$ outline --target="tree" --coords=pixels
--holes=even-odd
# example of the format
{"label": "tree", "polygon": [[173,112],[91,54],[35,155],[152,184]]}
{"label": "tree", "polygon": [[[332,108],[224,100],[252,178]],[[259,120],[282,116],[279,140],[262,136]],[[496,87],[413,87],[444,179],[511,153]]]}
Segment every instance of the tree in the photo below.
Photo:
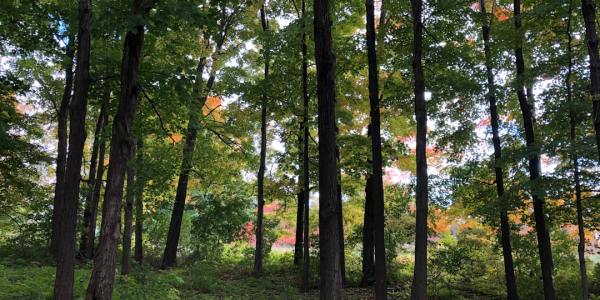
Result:
{"label": "tree", "polygon": [[339,209],[337,202],[337,193],[338,187],[337,178],[335,107],[336,100],[335,79],[335,58],[332,47],[331,19],[331,3],[327,0],[316,0],[313,7],[314,15],[314,31],[315,57],[317,72],[318,117],[319,155],[319,219],[320,269],[320,291],[321,299],[342,299],[342,284],[340,258],[339,239],[341,239],[338,219]]}
{"label": "tree", "polygon": [[544,209],[544,196],[542,191],[534,185],[539,183],[541,169],[540,154],[535,139],[532,109],[535,104],[529,103],[525,91],[525,65],[523,57],[521,19],[521,0],[514,0],[514,22],[516,33],[516,41],[514,50],[517,81],[516,88],[520,108],[523,118],[523,125],[525,133],[526,144],[530,154],[528,155],[530,180],[534,186],[531,191],[531,195],[533,202],[535,225],[538,243],[538,248],[540,259],[543,279],[544,293],[545,299],[556,299],[552,275],[553,266],[550,239],[546,224]]}
{"label": "tree", "polygon": [[310,251],[309,220],[310,198],[309,145],[309,126],[308,122],[309,112],[310,97],[308,93],[308,59],[306,37],[307,24],[306,9],[306,1],[302,0],[301,6],[302,30],[301,56],[302,60],[302,82],[303,116],[301,128],[303,132],[302,167],[302,181],[303,211],[302,215],[303,237],[303,266],[302,283],[301,287],[304,292],[308,292],[310,288]]}
{"label": "tree", "polygon": [[593,103],[593,111],[592,115],[594,128],[596,133],[596,141],[599,157],[600,155],[600,56],[598,48],[598,40],[596,26],[596,5],[594,0],[582,0],[581,3],[582,13],[585,25],[585,37],[587,44],[589,59],[590,81],[590,91]]}
{"label": "tree", "polygon": [[[143,227],[144,229],[143,223],[144,219],[143,208],[143,195],[145,183],[145,176],[138,172],[137,177],[137,183],[135,187],[135,198],[134,202],[135,216],[135,240],[134,259],[139,263],[143,263]],[[142,167],[143,164],[144,153],[143,148],[143,138],[138,138],[137,143],[136,149],[137,153],[137,164]]]}
{"label": "tree", "polygon": [[481,13],[484,21],[482,28],[482,32],[484,44],[486,73],[487,79],[487,94],[492,131],[492,138],[494,150],[494,168],[496,183],[496,190],[501,209],[500,214],[500,220],[501,242],[503,254],[505,272],[507,295],[508,299],[518,299],[517,287],[515,278],[511,244],[510,237],[510,227],[507,210],[508,202],[504,193],[504,175],[502,165],[502,150],[499,132],[499,119],[496,96],[496,89],[494,79],[494,72],[492,62],[490,42],[491,20],[488,16],[486,10],[486,0],[480,0]]}
{"label": "tree", "polygon": [[369,132],[371,137],[372,173],[369,179],[370,181],[367,185],[369,190],[373,208],[372,208],[375,254],[375,290],[377,299],[387,299],[386,271],[384,229],[384,197],[382,173],[382,169],[381,130],[379,95],[379,79],[377,57],[374,8],[373,0],[366,0],[367,23],[366,27],[369,71],[369,89],[370,111],[371,123],[370,121]]}
{"label": "tree", "polygon": [[122,243],[122,249],[121,272],[122,275],[126,275],[130,272],[131,264],[131,243],[133,219],[133,207],[137,180],[135,167],[133,165],[135,157],[136,147],[134,143],[131,148],[129,162],[126,171],[127,180],[126,197],[124,209],[124,223]]}
{"label": "tree", "polygon": [[56,236],[56,250],[57,268],[54,286],[54,299],[73,299],[73,294],[77,215],[83,152],[86,136],[85,123],[89,82],[89,78],[91,26],[91,0],[79,0],[79,24],[77,46],[77,64],[75,73],[74,94],[70,105],[68,151],[65,173],[64,187],[62,205],[55,207],[58,211],[55,216],[60,234]]}
{"label": "tree", "polygon": [[129,29],[125,37],[121,69],[121,90],[116,114],[113,122],[110,153],[110,158],[107,181],[103,206],[103,215],[101,227],[101,236],[100,243],[89,285],[86,292],[86,299],[111,299],[114,281],[117,246],[120,232],[121,204],[126,169],[131,150],[131,129],[138,101],[139,87],[139,70],[144,39],[144,26],[141,22],[147,15],[153,5],[153,1],[134,0],[132,4],[132,15],[138,22],[134,27]]}
{"label": "tree", "polygon": [[413,27],[413,50],[412,63],[414,82],[414,92],[415,98],[414,102],[415,116],[417,124],[416,141],[416,166],[417,174],[416,197],[416,221],[415,244],[415,264],[411,292],[411,299],[416,300],[422,300],[427,299],[427,245],[428,235],[427,231],[428,199],[428,182],[426,153],[427,133],[427,114],[425,98],[425,89],[424,76],[422,62],[422,33],[423,29],[422,18],[423,4],[421,0],[411,0]]}
{"label": "tree", "polygon": [[[263,241],[264,229],[263,225],[264,211],[264,179],[266,159],[267,143],[267,105],[268,95],[264,92],[263,92],[261,104],[261,114],[260,155],[259,170],[257,176],[257,213],[256,236],[256,240],[254,266],[254,275],[257,276],[261,274],[262,270],[263,248]],[[269,75],[269,46],[265,45],[263,52],[264,60],[264,82],[267,82]],[[260,11],[262,29],[266,35],[269,31],[268,22],[265,9],[265,5],[263,4]]]}

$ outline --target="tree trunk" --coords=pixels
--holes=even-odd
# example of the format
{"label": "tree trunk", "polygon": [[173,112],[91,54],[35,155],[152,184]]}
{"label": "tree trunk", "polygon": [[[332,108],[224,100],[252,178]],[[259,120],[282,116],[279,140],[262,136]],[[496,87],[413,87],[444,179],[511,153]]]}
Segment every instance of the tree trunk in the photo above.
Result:
{"label": "tree trunk", "polygon": [[314,33],[315,57],[317,74],[319,157],[319,224],[320,264],[320,299],[342,299],[342,284],[340,260],[340,247],[339,211],[339,206],[337,202],[337,192],[338,188],[337,179],[336,142],[336,120],[335,116],[336,98],[335,73],[335,58],[332,47],[331,16],[331,4],[329,0],[314,0]]}
{"label": "tree trunk", "polygon": [[[143,198],[143,194],[145,183],[145,177],[138,172],[137,175],[137,180],[135,198],[135,242],[134,259],[139,263],[143,263]],[[141,166],[143,165],[143,158],[144,154],[143,149],[143,139],[139,138],[137,142],[137,157],[138,165]]]}
{"label": "tree trunk", "polygon": [[[519,103],[523,116],[523,122],[527,147],[530,152],[535,154],[529,155],[529,165],[530,179],[534,186],[540,178],[541,168],[539,152],[535,140],[532,111],[532,105],[527,100],[525,92],[525,66],[523,57],[521,23],[521,0],[514,0],[514,7],[515,28],[517,33],[517,38],[515,48],[515,55],[517,74],[517,92]],[[538,243],[538,247],[542,270],[544,293],[545,299],[555,299],[555,293],[553,284],[552,273],[553,266],[550,239],[545,223],[544,202],[544,195],[534,187],[531,192],[533,200],[535,225]]]}
{"label": "tree trunk", "polygon": [[[91,215],[97,211],[98,202],[93,202],[99,198],[94,198],[94,193],[95,187],[99,180],[100,184],[102,179],[97,177],[97,167],[101,164],[103,164],[103,157],[99,157],[100,144],[102,143],[103,137],[104,127],[106,123],[106,116],[108,113],[108,107],[109,97],[107,94],[107,98],[102,103],[95,129],[94,138],[90,163],[90,168],[88,177],[89,193],[86,198],[85,206],[83,216],[83,228],[82,226],[79,254],[82,258],[91,259],[93,251],[93,238],[92,240],[92,244],[89,244],[90,240],[88,229],[92,220],[92,219],[97,219]],[[94,225],[94,230],[91,234],[95,234],[95,222]],[[101,172],[98,176],[102,176]]]}
{"label": "tree trunk", "polygon": [[59,230],[59,223],[61,220],[57,217],[57,213],[62,210],[64,197],[64,187],[66,166],[67,154],[67,132],[69,108],[73,84],[73,59],[75,51],[75,47],[73,47],[74,39],[73,35],[70,34],[66,48],[65,73],[65,85],[61,102],[57,114],[58,125],[57,132],[57,140],[56,179],[53,207],[52,228],[50,243],[50,252],[56,259],[57,237]]}
{"label": "tree trunk", "polygon": [[427,117],[425,97],[425,86],[422,62],[422,31],[423,27],[422,20],[422,0],[411,0],[413,27],[413,53],[412,64],[414,80],[415,108],[415,114],[417,126],[416,139],[416,169],[417,173],[416,194],[416,222],[415,245],[415,262],[411,294],[411,299],[416,300],[422,300],[427,299],[427,242],[428,236],[427,232],[428,198],[428,181],[426,151]]}
{"label": "tree trunk", "polygon": [[310,180],[309,167],[309,129],[308,118],[309,110],[308,77],[308,61],[306,38],[306,7],[305,0],[302,0],[302,45],[301,49],[302,55],[302,83],[303,105],[303,120],[302,124],[303,132],[303,149],[302,153],[303,157],[302,165],[303,177],[303,210],[303,265],[302,284],[301,288],[303,292],[308,292],[310,288],[310,245],[309,208],[310,191],[309,184]]}
{"label": "tree trunk", "polygon": [[383,171],[380,125],[380,115],[378,65],[377,58],[374,7],[373,0],[366,0],[366,15],[367,23],[366,27],[368,58],[369,81],[368,85],[370,105],[370,115],[371,121],[369,131],[372,143],[371,147],[372,151],[372,172],[370,186],[370,195],[372,203],[372,211],[375,253],[375,285],[376,299],[387,299],[384,229],[384,223],[385,219],[384,208]]}
{"label": "tree trunk", "polygon": [[[365,191],[364,221],[363,222],[363,237],[362,241],[363,245],[362,252],[362,277],[360,285],[362,287],[371,286],[375,281],[375,271],[374,244],[373,213],[372,188],[372,175],[368,175],[366,182]],[[369,137],[370,135],[370,128],[369,130]]]}
{"label": "tree trunk", "polygon": [[[261,104],[261,134],[260,145],[261,143],[259,169],[257,177],[257,198],[258,206],[257,210],[256,241],[254,267],[254,275],[259,276],[262,271],[263,249],[263,240],[264,230],[263,226],[264,210],[264,177],[266,160],[267,134],[267,100],[266,87],[264,87]],[[266,84],[269,76],[269,52],[268,45],[265,45],[264,54],[264,78]],[[260,10],[262,28],[265,34],[268,34],[268,23],[264,4]]]}
{"label": "tree trunk", "polygon": [[567,96],[567,103],[569,107],[570,133],[571,151],[571,159],[573,166],[574,183],[575,187],[576,207],[579,243],[578,244],[578,255],[582,293],[582,300],[589,300],[589,288],[585,258],[585,236],[583,215],[581,193],[580,172],[579,167],[579,158],[576,150],[577,142],[576,132],[577,128],[577,117],[572,96],[572,87],[571,82],[573,65],[572,58],[572,37],[571,30],[572,12],[573,0],[569,0],[569,5],[567,25],[567,35],[568,41],[567,48],[568,68],[565,81]]}
{"label": "tree trunk", "polygon": [[[296,230],[295,234],[294,257],[294,264],[299,265],[302,259],[303,253],[302,254],[303,248],[302,242],[303,240],[303,223],[304,201],[304,191],[300,190],[297,194],[297,206],[298,204],[296,215]],[[299,185],[302,185],[302,179],[299,175]],[[302,159],[302,153],[300,153],[300,159]],[[302,173],[302,169],[298,170]],[[300,143],[301,148],[303,143]],[[299,162],[302,163],[302,160]]]}
{"label": "tree trunk", "polygon": [[599,156],[600,158],[600,57],[598,47],[598,40],[596,26],[596,9],[595,0],[582,0],[582,13],[584,18],[586,37],[587,46],[590,64],[589,66],[590,72],[590,89],[593,102],[593,121],[597,146]]}
{"label": "tree trunk", "polygon": [[54,288],[54,299],[69,299],[73,298],[74,268],[75,261],[77,214],[78,209],[82,159],[86,135],[85,123],[89,82],[90,36],[91,10],[91,0],[79,0],[79,20],[77,62],[73,99],[70,105],[69,145],[64,184],[63,205],[55,216],[60,219],[58,223],[57,246],[56,251],[57,264]]}
{"label": "tree trunk", "polygon": [[[117,111],[113,121],[110,154],[110,161],[106,188],[103,206],[103,216],[101,226],[101,234],[100,243],[89,285],[86,294],[86,299],[111,299],[113,290],[117,249],[120,231],[121,205],[126,168],[131,149],[131,129],[138,102],[139,88],[139,70],[141,55],[144,39],[144,25],[138,23],[127,32],[124,45],[121,72],[121,89]],[[140,20],[146,17],[153,3],[140,0],[134,0],[132,9],[133,19]]]}
{"label": "tree trunk", "polygon": [[127,179],[126,198],[124,209],[124,225],[122,243],[121,275],[125,275],[129,274],[131,267],[131,243],[133,219],[133,205],[137,181],[135,168],[132,164],[135,157],[136,148],[134,143],[131,148],[129,161],[126,172]]}
{"label": "tree trunk", "polygon": [[[342,288],[347,285],[345,265],[345,245],[344,236],[345,238],[344,230],[343,207],[342,195],[341,172],[339,167],[340,159],[340,154],[339,147],[336,143],[336,159],[338,167],[337,172],[337,198],[338,212],[337,217],[339,233],[340,268],[342,284]],[[338,129],[336,128],[336,134]]]}
{"label": "tree trunk", "polygon": [[492,138],[494,149],[494,160],[497,195],[500,202],[500,219],[501,243],[503,254],[507,294],[507,298],[512,300],[518,298],[511,244],[510,237],[510,227],[507,212],[508,206],[508,202],[504,195],[503,170],[501,166],[502,154],[501,142],[499,134],[499,116],[497,110],[494,79],[490,43],[490,30],[491,32],[490,20],[487,14],[485,0],[480,0],[481,12],[484,19],[484,23],[482,30],[484,43],[485,59],[488,92],[487,96],[489,103],[490,116],[492,129]]}

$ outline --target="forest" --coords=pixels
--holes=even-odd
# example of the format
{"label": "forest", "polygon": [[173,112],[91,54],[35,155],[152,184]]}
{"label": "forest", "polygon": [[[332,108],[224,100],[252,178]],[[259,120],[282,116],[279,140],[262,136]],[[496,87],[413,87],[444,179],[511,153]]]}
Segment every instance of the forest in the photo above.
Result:
{"label": "forest", "polygon": [[596,0],[0,0],[0,299],[413,299],[600,299],[600,59]]}

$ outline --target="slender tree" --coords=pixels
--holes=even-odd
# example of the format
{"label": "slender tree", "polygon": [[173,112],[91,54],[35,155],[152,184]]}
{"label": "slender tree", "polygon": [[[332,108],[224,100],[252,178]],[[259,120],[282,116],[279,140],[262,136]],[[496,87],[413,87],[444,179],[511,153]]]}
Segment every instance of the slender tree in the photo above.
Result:
{"label": "slender tree", "polygon": [[135,158],[136,147],[134,143],[131,148],[129,162],[126,170],[127,182],[125,203],[124,210],[124,218],[123,216],[124,223],[122,243],[121,272],[122,275],[126,275],[130,272],[131,266],[131,244],[133,220],[133,205],[137,181],[135,167],[132,165]]}
{"label": "slender tree", "polygon": [[[338,167],[336,172],[337,186],[336,200],[337,210],[337,214],[336,218],[338,223],[339,237],[339,247],[338,245],[340,264],[340,274],[342,282],[342,287],[345,287],[347,285],[345,265],[345,255],[344,226],[343,209],[342,192],[341,173],[341,169]],[[340,155],[339,146],[336,142],[335,153],[336,157],[336,161],[337,167],[340,163]],[[336,125],[336,134],[337,136],[338,129]]]}
{"label": "slender tree", "polygon": [[90,29],[92,4],[90,0],[79,0],[79,18],[77,64],[75,73],[74,92],[73,98],[70,104],[69,144],[64,183],[63,200],[58,212],[54,216],[60,220],[58,224],[57,245],[56,252],[57,264],[54,288],[54,299],[69,299],[73,298],[74,268],[75,260],[77,215],[79,200],[79,194],[83,153],[86,136],[85,120],[86,116],[88,91],[89,87],[90,44],[91,34]]}
{"label": "slender tree", "polygon": [[[540,155],[535,140],[533,115],[532,112],[533,103],[528,102],[525,85],[525,67],[522,44],[523,35],[521,27],[521,0],[514,0],[514,18],[516,33],[515,56],[515,61],[517,72],[517,83],[516,87],[519,104],[523,117],[523,123],[525,134],[526,144],[531,153],[528,158],[529,162],[529,167],[530,179],[535,185],[540,178],[541,170]],[[553,266],[550,239],[546,224],[544,209],[544,194],[534,187],[531,192],[533,200],[534,216],[543,281],[544,293],[545,299],[555,299],[555,293],[553,284],[552,273]]]}
{"label": "slender tree", "polygon": [[595,134],[599,158],[600,156],[600,56],[598,46],[598,39],[596,26],[596,4],[595,0],[582,0],[581,5],[585,26],[585,34],[589,58],[590,82],[590,90],[593,102],[593,122],[596,135]]}
{"label": "slender tree", "polygon": [[376,42],[374,0],[365,0],[367,21],[366,25],[368,64],[369,75],[368,76],[368,83],[370,106],[370,117],[371,119],[369,131],[372,143],[371,147],[372,157],[372,175],[370,178],[370,195],[373,208],[372,208],[375,254],[375,285],[376,299],[387,299],[386,275],[385,254],[384,227],[384,197],[383,184],[381,139],[380,126],[379,81]]}
{"label": "slender tree", "polygon": [[492,138],[494,149],[494,167],[496,183],[496,189],[501,208],[500,215],[500,222],[501,242],[503,254],[507,295],[507,299],[518,299],[518,295],[517,290],[510,238],[510,226],[507,212],[508,206],[508,202],[504,195],[504,183],[503,170],[501,165],[502,153],[501,142],[499,132],[499,117],[497,109],[496,90],[494,79],[494,72],[492,62],[490,42],[491,20],[488,16],[486,10],[486,0],[480,0],[480,4],[483,20],[482,32],[484,44],[485,61],[487,80],[487,98],[488,98],[492,132]]}
{"label": "slender tree", "polygon": [[427,299],[427,244],[428,186],[427,161],[426,159],[427,125],[427,115],[425,97],[425,88],[424,75],[422,63],[422,33],[423,29],[422,16],[423,5],[422,0],[411,0],[413,27],[413,51],[412,64],[414,80],[414,88],[415,100],[414,104],[417,127],[416,138],[416,166],[417,174],[416,197],[416,223],[415,246],[415,260],[414,273],[412,281],[411,299],[416,300],[422,300]]}
{"label": "slender tree", "polygon": [[86,299],[111,299],[113,290],[118,242],[120,233],[121,205],[126,168],[131,149],[131,129],[137,106],[140,88],[139,81],[139,70],[145,30],[142,22],[154,4],[154,1],[134,0],[132,4],[132,20],[138,20],[137,24],[128,31],[125,37],[121,69],[121,83],[119,101],[116,114],[113,122],[108,175],[103,206],[103,212],[100,243],[89,285],[86,294]]}
{"label": "slender tree", "polygon": [[[365,200],[363,224],[362,249],[362,276],[360,285],[364,287],[372,285],[375,281],[375,260],[374,231],[373,227],[374,227],[372,187],[372,174],[369,174],[366,181],[365,188]],[[371,125],[369,125],[368,135],[371,136],[371,131],[370,129]],[[372,164],[372,159],[368,162]]]}
{"label": "slender tree", "polygon": [[[79,253],[80,256],[87,259],[91,259],[93,250],[93,237],[92,239],[87,235],[91,232],[87,230],[90,226],[91,221],[96,219],[96,217],[92,215],[97,213],[97,198],[94,198],[94,192],[95,186],[101,178],[97,178],[97,169],[100,164],[103,164],[103,157],[99,157],[100,144],[102,143],[104,128],[107,120],[105,116],[108,114],[108,96],[102,102],[94,133],[94,139],[92,148],[92,152],[90,160],[90,166],[88,178],[89,193],[86,198],[83,216],[83,226],[81,232],[81,237]],[[94,232],[91,233],[95,235],[95,222],[94,225]],[[91,239],[91,244],[89,243]]]}
{"label": "slender tree", "polygon": [[336,100],[335,67],[336,63],[333,52],[331,9],[331,2],[327,0],[315,0],[313,5],[314,17],[314,33],[315,57],[317,72],[319,157],[319,230],[320,258],[320,299],[342,299],[342,285],[339,242],[340,236],[339,223],[337,218],[339,214],[339,206],[337,202],[337,162],[335,153],[336,149],[336,121],[335,114]]}
{"label": "slender tree", "polygon": [[570,0],[569,4],[566,35],[567,35],[567,61],[568,66],[565,81],[566,94],[569,107],[570,140],[572,149],[570,157],[572,162],[574,186],[575,190],[576,210],[579,242],[578,245],[578,254],[580,273],[580,279],[582,291],[582,299],[589,300],[589,288],[585,258],[585,237],[583,213],[580,176],[579,157],[576,150],[577,143],[577,137],[576,133],[577,127],[577,113],[574,107],[575,103],[572,96],[572,82],[571,84],[573,69],[572,53],[573,48],[572,41],[573,43],[572,30],[572,9],[573,5],[572,0]]}
{"label": "slender tree", "polygon": [[235,16],[239,11],[241,5],[234,8],[232,12],[228,12],[226,7],[222,7],[222,15],[219,21],[219,30],[215,47],[212,57],[212,66],[208,80],[205,86],[202,77],[207,61],[206,57],[201,58],[198,63],[195,89],[197,96],[190,110],[190,115],[185,137],[185,144],[183,150],[183,156],[170,223],[166,244],[163,256],[162,268],[168,268],[176,265],[177,250],[178,246],[184,210],[190,171],[192,170],[193,156],[195,149],[199,126],[199,113],[198,108],[203,106],[207,99],[213,87],[215,79],[217,61]]}
{"label": "slender tree", "polygon": [[295,239],[294,248],[294,264],[298,265],[301,263],[303,255],[303,229],[304,197],[304,193],[306,192],[303,188],[303,168],[302,170],[303,162],[303,143],[304,145],[303,136],[303,115],[300,118],[300,124],[298,134],[298,160],[299,164],[298,177],[298,187],[297,200],[296,223]]}
{"label": "slender tree", "polygon": [[308,59],[306,37],[306,1],[302,0],[301,7],[302,29],[302,43],[301,47],[302,63],[302,85],[303,107],[303,116],[302,125],[303,133],[302,166],[303,178],[302,182],[303,198],[303,219],[302,223],[303,227],[303,263],[302,286],[302,291],[308,292],[310,288],[310,245],[309,208],[310,190],[309,186],[310,182],[309,163],[309,128],[308,119],[310,99],[308,92]]}
{"label": "slender tree", "polygon": [[[261,103],[261,124],[260,143],[261,147],[260,152],[260,157],[259,168],[257,176],[257,199],[258,205],[257,209],[256,240],[254,267],[254,275],[256,276],[260,275],[262,271],[263,249],[263,241],[264,229],[263,225],[264,211],[264,177],[266,160],[267,134],[267,99],[266,88],[263,88],[263,93]],[[266,83],[269,77],[269,46],[265,44],[264,53],[264,82]],[[264,34],[268,34],[269,27],[264,4],[263,4],[260,11],[261,23]]]}
{"label": "slender tree", "polygon": [[68,132],[67,132],[69,108],[73,85],[73,61],[75,50],[74,44],[75,40],[73,35],[70,35],[66,47],[66,58],[64,64],[65,84],[61,101],[57,114],[57,119],[58,123],[57,130],[57,146],[56,169],[56,180],[54,194],[52,228],[50,243],[50,252],[56,258],[57,238],[59,230],[59,224],[60,220],[56,215],[62,208],[64,201],[64,186],[66,166],[67,156],[67,152]]}
{"label": "slender tree", "polygon": [[[143,194],[145,183],[145,177],[138,172],[137,174],[137,181],[135,193],[135,198],[134,203],[135,207],[135,241],[134,258],[137,262],[142,263],[143,261],[143,221],[144,217],[143,212]],[[143,165],[144,152],[143,149],[143,139],[138,137],[137,144],[137,161],[139,166]]]}

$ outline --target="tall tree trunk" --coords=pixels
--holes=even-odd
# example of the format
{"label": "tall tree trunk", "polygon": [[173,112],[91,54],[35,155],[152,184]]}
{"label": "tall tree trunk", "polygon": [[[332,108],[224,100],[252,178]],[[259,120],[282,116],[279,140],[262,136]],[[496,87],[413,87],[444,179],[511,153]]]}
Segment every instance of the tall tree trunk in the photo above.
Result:
{"label": "tall tree trunk", "polygon": [[[364,220],[363,222],[362,253],[362,276],[360,285],[364,287],[372,285],[375,281],[375,254],[373,221],[374,221],[373,215],[372,186],[372,175],[369,174],[366,181],[365,190]],[[371,134],[370,125],[369,123],[369,137]]]}
{"label": "tall tree trunk", "polygon": [[[134,259],[139,263],[143,263],[143,198],[143,194],[145,183],[145,177],[138,172],[137,174],[137,180],[135,198],[135,242]],[[139,138],[137,142],[137,157],[138,165],[141,166],[143,165],[143,158],[144,154],[143,149],[143,138]]]}
{"label": "tall tree trunk", "polygon": [[[257,211],[257,220],[255,236],[256,236],[256,241],[254,267],[254,275],[256,276],[260,275],[262,271],[263,249],[263,241],[264,229],[263,225],[264,211],[264,177],[266,160],[267,134],[267,98],[266,89],[264,86],[261,104],[261,131],[260,146],[261,144],[260,155],[259,170],[257,176],[257,200],[258,204]],[[267,82],[269,75],[269,46],[265,44],[264,55],[264,82]],[[268,34],[268,23],[264,3],[260,11],[262,28],[265,34]]]}
{"label": "tall tree trunk", "polygon": [[131,243],[133,219],[133,205],[137,181],[135,167],[132,165],[135,158],[136,147],[134,143],[131,148],[129,161],[126,172],[127,180],[126,194],[124,210],[124,225],[122,243],[121,275],[129,274],[131,267]]}
{"label": "tall tree trunk", "polygon": [[303,150],[303,116],[300,119],[300,124],[298,134],[298,161],[299,165],[298,182],[297,204],[296,223],[295,241],[294,250],[294,264],[299,265],[302,259],[303,253],[303,244],[302,246],[303,238],[303,223],[304,201],[304,193],[307,191],[304,191],[303,186]]}
{"label": "tall tree trunk", "polygon": [[571,148],[571,159],[573,166],[574,184],[575,188],[576,208],[579,241],[578,246],[578,254],[580,273],[580,277],[582,292],[582,300],[589,300],[589,288],[585,258],[585,236],[583,215],[581,193],[580,173],[579,164],[579,158],[576,150],[577,142],[576,132],[577,128],[577,117],[572,96],[572,86],[571,81],[573,68],[572,55],[572,35],[571,30],[572,12],[573,0],[569,0],[569,5],[567,25],[567,35],[568,41],[567,48],[568,68],[565,81],[567,96],[567,103],[569,107],[570,135]]}
{"label": "tall tree trunk", "polygon": [[[110,159],[107,182],[103,206],[103,216],[101,226],[101,234],[100,243],[89,285],[86,294],[86,299],[111,299],[114,283],[117,249],[120,231],[121,205],[126,168],[131,149],[131,129],[138,102],[139,88],[139,69],[145,29],[143,23],[138,23],[128,31],[125,37],[121,70],[121,89],[117,111],[113,121],[110,154]],[[146,17],[154,1],[134,0],[132,8],[133,20],[140,20]]]}
{"label": "tall tree trunk", "polygon": [[64,199],[64,191],[65,173],[66,169],[68,133],[67,129],[68,123],[69,106],[73,84],[73,59],[75,51],[74,42],[74,36],[70,34],[66,48],[65,73],[65,84],[61,101],[57,114],[58,125],[57,128],[57,141],[56,176],[56,180],[54,194],[52,228],[50,243],[50,252],[56,259],[57,238],[59,227],[60,218],[57,217],[57,213],[62,210]]}
{"label": "tall tree trunk", "polygon": [[[103,100],[94,133],[94,140],[92,148],[92,153],[90,161],[90,168],[88,177],[89,193],[86,198],[85,206],[83,216],[83,226],[81,232],[81,237],[79,254],[82,258],[91,259],[94,245],[87,243],[91,240],[88,235],[89,231],[87,230],[90,226],[93,211],[96,211],[98,203],[94,201],[94,192],[95,186],[101,178],[97,179],[97,167],[101,164],[103,164],[103,157],[99,157],[100,144],[102,143],[104,128],[106,121],[106,116],[108,113],[108,109],[109,95]],[[95,223],[94,226],[94,230],[93,234],[95,234]]]}
{"label": "tall tree trunk", "polygon": [[104,133],[106,130],[108,122],[108,114],[104,114],[104,126],[102,132],[102,136],[99,147],[98,162],[94,185],[90,202],[90,218],[84,229],[85,231],[84,237],[82,237],[82,243],[84,243],[83,239],[86,238],[85,245],[86,243],[85,251],[81,253],[85,257],[90,259],[93,258],[95,242],[96,228],[97,222],[99,201],[103,184],[103,177],[105,172],[105,168],[104,164],[106,148],[106,142],[104,137]]}
{"label": "tall tree trunk", "polygon": [[56,253],[57,263],[54,291],[54,299],[71,299],[73,295],[74,274],[77,216],[83,152],[86,136],[85,122],[89,84],[90,34],[91,12],[91,0],[79,0],[79,23],[78,38],[77,65],[75,74],[74,93],[73,98],[70,104],[69,145],[64,184],[63,205],[55,216],[60,220],[58,228]]}
{"label": "tall tree trunk", "polygon": [[416,139],[416,168],[417,172],[416,195],[416,223],[415,246],[415,262],[411,294],[411,299],[416,300],[422,300],[427,299],[427,241],[428,237],[427,232],[428,198],[428,181],[426,151],[427,117],[425,97],[425,86],[422,62],[422,12],[423,8],[422,0],[411,0],[413,27],[413,53],[412,64],[414,80],[415,108],[415,114],[417,126]]}
{"label": "tall tree trunk", "polygon": [[590,64],[589,66],[590,74],[590,89],[593,102],[593,121],[597,146],[599,156],[600,158],[600,57],[598,47],[598,40],[596,26],[596,7],[595,0],[582,0],[582,13],[584,18],[587,46]]}
{"label": "tall tree trunk", "polygon": [[336,105],[335,58],[332,47],[331,16],[331,2],[327,0],[314,0],[314,33],[315,57],[317,73],[319,152],[319,219],[320,269],[320,299],[342,299],[342,284],[339,247],[341,239],[339,225],[339,206],[337,202],[337,162],[335,153],[336,149],[336,124],[335,111]]}
{"label": "tall tree trunk", "polygon": [[[517,92],[519,103],[523,116],[523,122],[527,147],[532,154],[529,155],[529,169],[531,182],[535,185],[540,178],[541,168],[539,152],[535,140],[532,110],[533,104],[528,102],[525,92],[525,68],[522,45],[523,34],[521,30],[521,0],[514,0],[514,12],[516,35],[515,55],[517,74]],[[535,227],[537,236],[539,253],[543,280],[544,293],[545,299],[555,299],[555,293],[553,284],[552,273],[553,266],[550,239],[546,225],[544,209],[544,195],[534,187],[531,192],[533,200]]]}
{"label": "tall tree trunk", "polygon": [[165,248],[161,268],[168,268],[176,265],[177,251],[185,205],[189,176],[192,166],[199,124],[198,125],[200,111],[197,110],[198,107],[203,107],[211,90],[215,80],[216,68],[216,61],[223,45],[228,31],[233,14],[226,17],[221,20],[219,38],[212,57],[212,67],[205,89],[203,85],[202,75],[206,66],[206,58],[201,58],[198,63],[197,72],[196,92],[201,103],[197,104],[194,103],[190,109],[190,113],[183,152],[183,157],[178,182],[176,194]]}
{"label": "tall tree trunk", "polygon": [[[341,173],[341,169],[339,168],[340,158],[340,154],[339,147],[336,143],[336,159],[338,168],[336,174],[337,172],[337,200],[336,204],[338,205],[337,211],[338,211],[337,217],[339,233],[339,248],[340,268],[342,284],[342,287],[345,287],[347,283],[346,277],[345,262],[345,247],[344,236],[345,238],[344,230],[343,207],[342,194]],[[336,134],[338,129],[336,125]]]}
{"label": "tall tree trunk", "polygon": [[301,288],[303,292],[308,292],[310,288],[310,245],[309,208],[310,191],[309,184],[310,180],[309,167],[309,129],[308,118],[309,110],[308,77],[308,61],[306,38],[306,7],[305,0],[302,0],[302,44],[301,48],[302,58],[302,83],[303,105],[303,119],[302,123],[303,135],[303,148],[302,152],[303,158],[302,164],[303,180],[303,217],[303,265],[302,284]]}
{"label": "tall tree trunk", "polygon": [[503,254],[507,294],[507,298],[512,300],[518,298],[511,244],[510,237],[510,227],[507,212],[508,206],[508,202],[504,195],[503,169],[501,165],[502,155],[501,141],[499,134],[499,118],[496,101],[494,77],[492,62],[490,42],[491,22],[486,11],[486,0],[480,0],[481,12],[484,19],[484,24],[482,27],[482,31],[484,43],[485,59],[488,92],[487,96],[489,103],[490,116],[492,129],[492,138],[494,149],[494,166],[497,193],[501,208],[500,215],[500,221],[501,243]]}
{"label": "tall tree trunk", "polygon": [[373,0],[365,0],[367,25],[366,28],[368,57],[369,83],[370,116],[371,120],[369,131],[372,143],[371,147],[372,151],[372,173],[370,187],[372,205],[375,254],[375,285],[376,299],[387,299],[386,273],[385,256],[384,225],[385,216],[384,211],[384,202],[383,177],[382,167],[383,169],[381,142],[380,123],[379,82],[376,42],[374,7]]}

